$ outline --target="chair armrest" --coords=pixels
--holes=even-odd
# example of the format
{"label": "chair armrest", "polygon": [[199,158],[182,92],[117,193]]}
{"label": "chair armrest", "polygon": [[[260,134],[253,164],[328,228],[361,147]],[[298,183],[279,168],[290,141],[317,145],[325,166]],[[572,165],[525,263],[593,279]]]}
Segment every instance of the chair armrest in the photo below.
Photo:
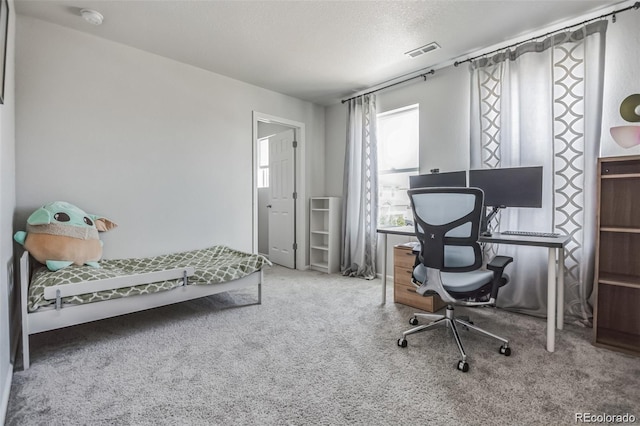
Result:
{"label": "chair armrest", "polygon": [[487,265],[487,269],[493,271],[494,275],[490,297],[494,300],[497,298],[498,289],[507,283],[508,277],[504,278],[504,270],[508,264],[513,261],[513,257],[503,256],[495,256]]}
{"label": "chair armrest", "polygon": [[513,257],[503,256],[495,256],[487,265],[487,269],[488,269],[495,272],[502,271],[504,270],[507,265],[513,261]]}

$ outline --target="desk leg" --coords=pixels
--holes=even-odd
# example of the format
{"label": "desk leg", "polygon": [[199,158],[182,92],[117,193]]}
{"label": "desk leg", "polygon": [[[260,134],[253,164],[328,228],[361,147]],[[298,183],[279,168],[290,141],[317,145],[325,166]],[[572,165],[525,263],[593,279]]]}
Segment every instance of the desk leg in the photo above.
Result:
{"label": "desk leg", "polygon": [[555,348],[556,304],[556,248],[549,248],[548,253],[548,283],[547,318],[547,350],[550,352],[554,352]]}
{"label": "desk leg", "polygon": [[382,299],[381,303],[384,304],[386,303],[386,297],[387,275],[387,234],[383,232],[382,237],[383,256],[382,273]]}
{"label": "desk leg", "polygon": [[565,264],[565,251],[562,247],[558,249],[557,286],[557,329],[562,331],[564,320],[564,286]]}

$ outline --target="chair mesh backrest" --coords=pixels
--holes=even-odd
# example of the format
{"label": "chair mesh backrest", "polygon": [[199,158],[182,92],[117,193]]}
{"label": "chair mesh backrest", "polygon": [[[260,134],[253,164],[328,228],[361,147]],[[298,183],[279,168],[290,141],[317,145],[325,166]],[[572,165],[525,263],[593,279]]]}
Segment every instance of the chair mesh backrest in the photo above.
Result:
{"label": "chair mesh backrest", "polygon": [[417,236],[422,245],[419,259],[425,266],[438,269],[447,272],[462,272],[476,270],[482,266],[482,256],[478,240],[484,195],[481,189],[475,188],[421,188],[408,190],[411,203]]}

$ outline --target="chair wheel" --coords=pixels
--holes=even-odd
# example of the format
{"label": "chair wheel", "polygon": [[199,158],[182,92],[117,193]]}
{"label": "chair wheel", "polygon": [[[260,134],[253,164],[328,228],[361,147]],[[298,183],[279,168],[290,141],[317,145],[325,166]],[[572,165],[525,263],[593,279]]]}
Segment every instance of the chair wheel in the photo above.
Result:
{"label": "chair wheel", "polygon": [[461,361],[463,360],[459,361],[457,365],[457,369],[463,372],[468,372],[469,370],[469,364],[465,361]]}
{"label": "chair wheel", "polygon": [[403,338],[399,338],[397,342],[397,345],[404,348],[405,347],[407,347],[407,340]]}
{"label": "chair wheel", "polygon": [[[468,324],[472,325],[475,323],[467,316],[460,316],[458,318],[468,323]],[[470,330],[468,326],[464,324],[460,324],[462,328],[466,331]]]}
{"label": "chair wheel", "polygon": [[413,316],[415,317],[410,318],[409,323],[411,325],[418,325],[418,321],[417,317]]}
{"label": "chair wheel", "polygon": [[504,355],[506,356],[510,356],[511,354],[511,348],[503,346],[502,345],[499,349],[499,353]]}
{"label": "chair wheel", "polygon": [[470,316],[459,316],[458,318],[464,321],[468,322],[468,323],[473,325],[475,323],[468,317]]}

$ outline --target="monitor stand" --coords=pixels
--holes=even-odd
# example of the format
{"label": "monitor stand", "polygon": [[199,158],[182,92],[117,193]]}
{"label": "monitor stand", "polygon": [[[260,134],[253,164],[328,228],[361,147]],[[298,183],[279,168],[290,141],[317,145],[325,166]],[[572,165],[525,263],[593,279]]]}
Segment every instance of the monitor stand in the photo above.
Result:
{"label": "monitor stand", "polygon": [[481,220],[481,226],[480,230],[482,236],[491,236],[490,225],[491,222],[500,210],[505,208],[505,206],[492,206],[489,214],[487,216],[485,208],[483,216]]}

